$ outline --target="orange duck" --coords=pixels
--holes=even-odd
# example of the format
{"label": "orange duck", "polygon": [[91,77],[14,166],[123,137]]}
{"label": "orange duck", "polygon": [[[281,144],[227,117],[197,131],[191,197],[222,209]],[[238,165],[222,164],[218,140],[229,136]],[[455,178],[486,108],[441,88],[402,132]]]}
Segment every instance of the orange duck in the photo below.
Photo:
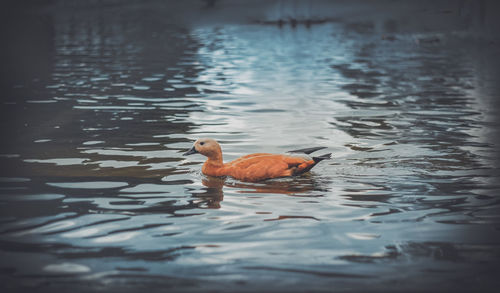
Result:
{"label": "orange duck", "polygon": [[215,139],[205,138],[201,138],[196,141],[191,149],[183,155],[189,155],[199,153],[207,157],[207,161],[202,165],[202,173],[209,176],[229,176],[239,180],[253,182],[275,178],[293,176],[302,174],[308,171],[319,162],[325,159],[329,159],[331,154],[325,154],[321,156],[311,158],[306,155],[325,147],[319,147],[296,150],[290,153],[302,153],[305,155],[287,155],[281,154],[259,153],[250,154],[239,158],[227,163],[223,163],[223,159],[221,147]]}

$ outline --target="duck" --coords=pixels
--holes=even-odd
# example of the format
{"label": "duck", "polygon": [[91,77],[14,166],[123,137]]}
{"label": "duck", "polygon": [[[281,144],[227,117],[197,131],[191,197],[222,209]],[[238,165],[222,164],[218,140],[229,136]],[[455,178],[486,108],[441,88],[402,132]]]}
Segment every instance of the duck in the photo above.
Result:
{"label": "duck", "polygon": [[289,154],[255,153],[246,155],[226,163],[223,162],[222,148],[216,140],[209,138],[201,138],[196,140],[191,149],[182,155],[186,156],[196,154],[205,155],[207,159],[202,167],[202,173],[207,176],[220,177],[228,176],[242,181],[255,182],[276,178],[296,176],[306,173],[322,160],[331,159],[331,153],[315,157],[308,157],[309,154],[326,147],[315,147],[290,151]]}

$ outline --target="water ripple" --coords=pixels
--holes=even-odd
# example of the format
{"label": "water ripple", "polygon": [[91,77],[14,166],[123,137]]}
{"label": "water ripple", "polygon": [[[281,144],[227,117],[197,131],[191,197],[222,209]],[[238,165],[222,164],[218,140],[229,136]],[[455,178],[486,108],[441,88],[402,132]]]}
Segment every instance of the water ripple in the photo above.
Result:
{"label": "water ripple", "polygon": [[[498,155],[497,80],[496,54],[487,53],[495,44],[480,49],[463,44],[460,36],[451,34],[445,43],[440,36],[399,32],[396,20],[376,25],[367,19],[362,22],[325,18],[313,24],[301,19],[254,21],[250,24],[176,26],[168,16],[154,17],[154,6],[133,5],[133,12],[115,13],[115,4],[102,10],[66,11],[39,21],[24,21],[25,25],[50,23],[46,29],[51,46],[36,46],[50,71],[34,79],[20,81],[2,107],[6,139],[0,143],[0,164],[5,167],[0,177],[0,257],[6,260],[0,272],[7,284],[15,279],[44,288],[48,277],[52,284],[83,282],[90,284],[173,284],[207,286],[214,282],[238,284],[252,292],[252,283],[301,289],[297,284],[310,284],[312,292],[330,288],[334,279],[339,290],[397,283],[411,279],[442,285],[449,279],[480,280],[497,266],[499,210]],[[220,141],[226,161],[254,152],[279,153],[318,145],[334,155],[304,176],[248,183],[228,178],[212,178],[201,174],[202,156],[182,156],[196,138],[209,136]],[[149,22],[137,21],[147,14]],[[203,13],[217,13],[208,7]]]}

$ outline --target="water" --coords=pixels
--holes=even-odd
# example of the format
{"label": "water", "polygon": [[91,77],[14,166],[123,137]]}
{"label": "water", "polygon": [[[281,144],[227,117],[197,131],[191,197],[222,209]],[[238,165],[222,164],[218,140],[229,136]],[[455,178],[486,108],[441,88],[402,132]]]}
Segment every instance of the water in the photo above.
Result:
{"label": "water", "polygon": [[[311,26],[267,23],[233,23],[206,25],[184,25],[146,9],[147,21],[136,10],[121,14],[114,10],[52,13],[48,19],[30,15],[16,23],[40,21],[29,27],[42,41],[32,48],[19,41],[21,52],[36,52],[34,71],[16,78],[2,99],[2,124],[0,195],[0,276],[5,292],[17,290],[137,290],[148,288],[188,291],[285,291],[430,290],[491,290],[500,283],[495,278],[499,261],[499,143],[497,42],[485,43],[459,31],[445,34],[389,31],[388,38],[372,25],[329,21]],[[200,172],[203,156],[181,156],[198,137],[213,137],[221,143],[226,161],[251,152],[280,152],[314,146],[324,146],[334,159],[322,162],[305,176],[252,183],[205,177]]]}

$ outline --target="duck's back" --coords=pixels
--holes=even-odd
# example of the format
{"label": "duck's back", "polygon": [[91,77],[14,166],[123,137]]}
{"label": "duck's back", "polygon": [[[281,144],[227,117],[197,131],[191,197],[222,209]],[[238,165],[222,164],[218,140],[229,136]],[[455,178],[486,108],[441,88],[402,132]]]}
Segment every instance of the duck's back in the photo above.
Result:
{"label": "duck's back", "polygon": [[292,156],[277,154],[261,153],[257,153],[244,156],[239,158],[224,165],[224,174],[241,180],[250,181],[258,181],[268,179],[295,175],[295,172],[302,168],[303,169],[314,163],[313,160],[298,156]]}

